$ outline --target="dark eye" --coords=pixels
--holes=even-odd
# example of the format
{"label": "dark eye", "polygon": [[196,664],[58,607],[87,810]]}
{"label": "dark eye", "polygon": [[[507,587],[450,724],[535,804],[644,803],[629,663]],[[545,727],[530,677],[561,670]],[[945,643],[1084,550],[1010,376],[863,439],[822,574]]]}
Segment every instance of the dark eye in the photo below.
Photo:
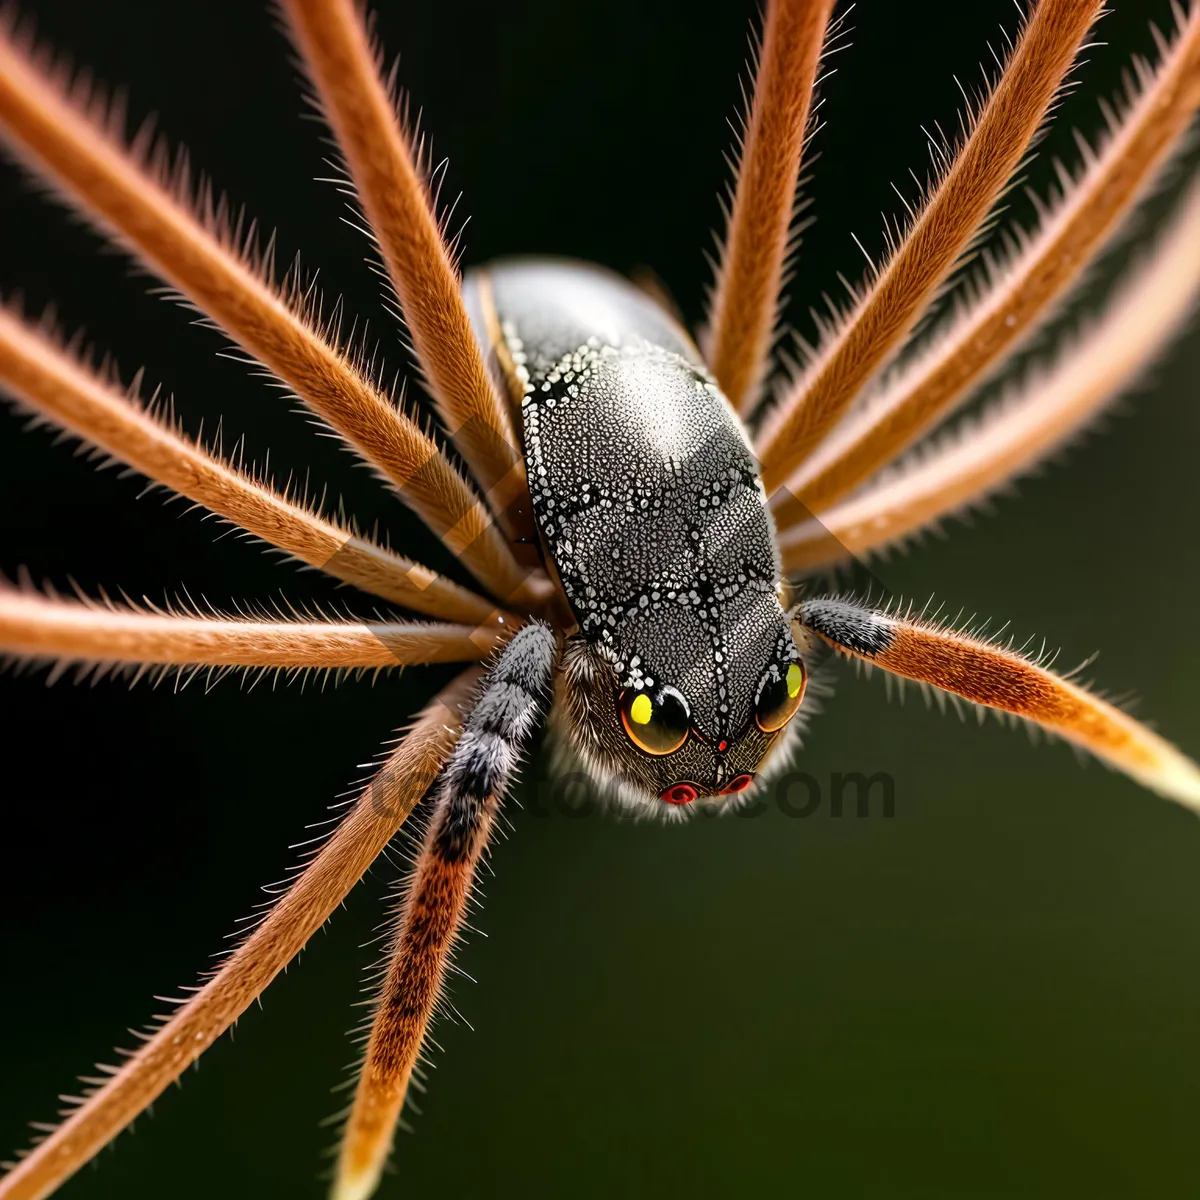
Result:
{"label": "dark eye", "polygon": [[690,715],[686,701],[674,688],[664,687],[653,695],[649,692],[630,689],[622,691],[618,698],[618,707],[625,732],[633,743],[646,753],[657,756],[669,754],[681,747],[688,737],[690,726]]}
{"label": "dark eye", "polygon": [[792,661],[786,668],[772,667],[760,684],[755,704],[755,722],[762,731],[770,733],[780,730],[792,719],[801,704],[806,686],[806,674],[800,661]]}

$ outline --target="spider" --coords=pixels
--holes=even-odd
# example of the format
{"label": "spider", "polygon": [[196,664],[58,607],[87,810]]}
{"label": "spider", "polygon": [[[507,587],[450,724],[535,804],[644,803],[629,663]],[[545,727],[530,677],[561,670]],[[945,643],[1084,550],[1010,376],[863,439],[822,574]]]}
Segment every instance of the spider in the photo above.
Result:
{"label": "spider", "polygon": [[464,583],[421,565],[205,446],[13,308],[0,315],[0,381],[21,406],[311,567],[430,620],[329,620],[317,614],[222,614],[60,598],[25,587],[0,593],[0,646],[19,658],[164,670],[379,670],[401,665],[472,661],[409,726],[368,786],[279,899],[213,975],[0,1180],[0,1198],[45,1196],[122,1129],[222,1033],[301,949],[426,797],[427,821],[415,869],[399,912],[335,1172],[336,1197],[368,1196],[377,1185],[499,805],[536,729],[550,719],[562,749],[623,806],[680,820],[704,805],[733,812],[794,755],[809,676],[829,652],[1026,720],[1067,739],[1163,795],[1200,809],[1200,770],[1168,743],[1112,705],[1019,651],[912,612],[785,585],[893,544],[988,494],[1053,451],[1144,370],[1186,318],[1200,286],[1200,191],[1189,187],[1143,262],[1115,292],[1097,322],[1039,379],[941,440],[926,438],[1045,323],[1176,153],[1200,98],[1200,11],[1181,14],[1153,69],[1144,67],[1108,133],[1042,219],[925,340],[909,341],[983,231],[1057,99],[1101,9],[1097,0],[1040,0],[1007,50],[988,95],[973,99],[959,139],[934,143],[935,175],[878,262],[783,386],[768,387],[781,295],[793,248],[797,185],[824,48],[837,43],[839,25],[827,0],[769,2],[708,320],[697,344],[663,305],[617,278],[573,262],[507,261],[460,276],[423,143],[401,119],[369,34],[351,0],[287,0],[282,9],[379,254],[450,449],[413,419],[295,273],[279,286],[250,235],[144,138],[128,148],[102,102],[66,85],[11,27],[0,45],[0,125],[17,155],[219,328],[366,460],[457,557]]}

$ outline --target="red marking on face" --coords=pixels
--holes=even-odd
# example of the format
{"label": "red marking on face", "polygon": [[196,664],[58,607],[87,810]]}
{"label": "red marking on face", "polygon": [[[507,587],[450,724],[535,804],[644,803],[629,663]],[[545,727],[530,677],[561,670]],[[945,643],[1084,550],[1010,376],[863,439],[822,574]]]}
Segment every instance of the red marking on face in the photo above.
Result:
{"label": "red marking on face", "polygon": [[753,775],[744,773],[733,778],[730,782],[719,794],[723,795],[734,794],[744,791],[753,783]]}
{"label": "red marking on face", "polygon": [[668,803],[676,805],[684,805],[689,804],[696,800],[698,793],[692,785],[685,783],[676,783],[661,793],[661,799]]}
{"label": "red marking on face", "polygon": [[723,752],[727,750],[728,746],[728,742],[726,740],[722,740],[718,742],[717,748],[719,752]]}

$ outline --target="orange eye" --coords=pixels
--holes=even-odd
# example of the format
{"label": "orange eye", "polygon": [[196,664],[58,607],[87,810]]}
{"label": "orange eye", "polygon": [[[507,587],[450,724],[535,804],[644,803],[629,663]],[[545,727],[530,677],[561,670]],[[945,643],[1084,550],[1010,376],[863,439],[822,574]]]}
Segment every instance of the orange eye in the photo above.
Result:
{"label": "orange eye", "polygon": [[637,747],[647,753],[656,756],[667,755],[680,748],[687,739],[690,728],[690,714],[683,696],[673,688],[664,687],[654,697],[648,692],[629,689],[622,691],[618,697],[618,707],[625,733]]}
{"label": "orange eye", "polygon": [[793,661],[784,669],[773,667],[761,681],[755,703],[755,722],[763,732],[772,733],[782,729],[794,716],[802,701],[806,685],[806,675],[801,662]]}

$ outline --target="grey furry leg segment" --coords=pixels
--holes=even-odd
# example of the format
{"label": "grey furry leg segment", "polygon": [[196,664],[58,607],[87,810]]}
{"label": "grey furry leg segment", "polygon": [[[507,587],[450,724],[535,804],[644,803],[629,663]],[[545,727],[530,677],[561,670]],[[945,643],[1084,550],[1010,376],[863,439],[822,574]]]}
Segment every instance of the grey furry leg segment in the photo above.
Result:
{"label": "grey furry leg segment", "polygon": [[548,626],[535,622],[522,628],[501,651],[484,679],[481,692],[443,774],[431,848],[448,862],[457,861],[470,851],[489,801],[504,796],[529,736],[545,717],[551,695],[551,682],[558,651],[556,639]]}
{"label": "grey furry leg segment", "polygon": [[792,616],[804,627],[813,631],[828,642],[870,659],[890,649],[895,638],[895,622],[886,614],[837,598],[815,598],[800,602]]}

